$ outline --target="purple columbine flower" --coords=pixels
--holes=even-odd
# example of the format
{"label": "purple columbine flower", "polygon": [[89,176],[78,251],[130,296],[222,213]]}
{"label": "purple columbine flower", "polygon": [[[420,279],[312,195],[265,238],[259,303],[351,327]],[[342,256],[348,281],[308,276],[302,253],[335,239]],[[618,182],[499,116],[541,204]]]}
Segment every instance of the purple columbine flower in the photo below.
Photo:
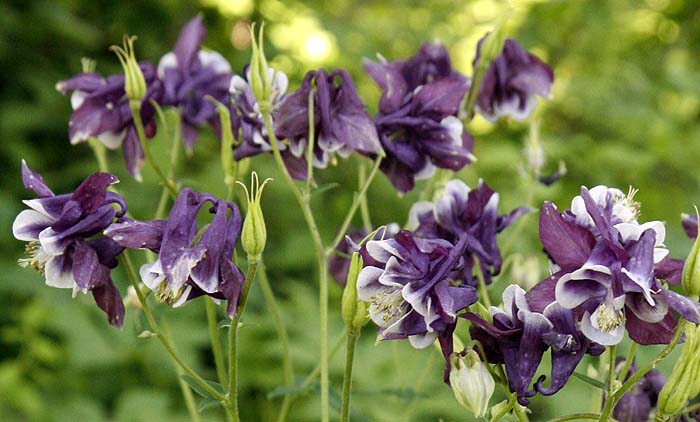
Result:
{"label": "purple columbine flower", "polygon": [[[536,104],[535,96],[549,98],[554,77],[551,67],[527,52],[514,39],[507,39],[504,44],[502,52],[490,65],[483,77],[475,105],[475,110],[490,121],[494,121],[503,116],[510,116],[519,121],[525,120],[535,108]],[[478,43],[476,56],[474,60],[474,67],[476,70],[482,44],[487,37],[483,37]]]}
{"label": "purple columbine flower", "polygon": [[360,99],[350,75],[344,70],[339,69],[329,73],[323,70],[307,72],[300,88],[284,98],[275,114],[275,132],[278,138],[287,140],[292,154],[301,158],[309,145],[309,97],[313,89],[314,125],[313,165],[318,168],[325,168],[337,155],[346,159],[353,151],[366,155],[378,156],[383,154],[375,126]]}
{"label": "purple columbine flower", "polygon": [[500,271],[502,259],[496,240],[496,235],[512,224],[517,219],[528,211],[528,207],[520,207],[504,215],[498,215],[497,209],[500,196],[481,180],[473,191],[459,179],[453,179],[447,183],[441,197],[434,202],[418,202],[410,209],[408,228],[414,231],[416,236],[424,238],[439,238],[454,242],[463,233],[467,233],[466,259],[468,264],[464,267],[464,280],[468,285],[477,286],[477,281],[471,273],[477,259],[484,279],[488,285],[493,275],[497,275]]}
{"label": "purple columbine flower", "polygon": [[698,217],[695,215],[682,214],[681,219],[682,226],[687,236],[691,239],[695,239],[698,234]]}
{"label": "purple columbine flower", "polygon": [[197,15],[186,24],[182,29],[173,50],[162,57],[158,65],[158,75],[163,82],[164,91],[163,104],[179,107],[182,118],[183,139],[186,147],[191,150],[198,137],[197,127],[207,122],[218,131],[219,125],[215,105],[205,99],[208,95],[223,103],[227,103],[229,84],[232,76],[230,64],[218,52],[202,50],[201,45],[206,35],[206,30],[202,22],[202,15]]}
{"label": "purple columbine flower", "polygon": [[[71,105],[74,111],[69,120],[69,138],[72,145],[85,141],[94,136],[109,149],[118,149],[121,145],[128,172],[136,178],[140,180],[140,172],[145,158],[132,117],[124,86],[125,80],[124,74],[104,77],[94,72],[83,72],[70,79],[58,82],[56,89],[64,95],[71,93]],[[145,62],[139,64],[148,88],[141,107],[141,117],[147,138],[151,138],[156,134],[155,110],[150,101],[160,102],[163,90],[154,65],[150,63]]]}
{"label": "purple columbine flower", "polygon": [[[28,257],[20,260],[20,265],[32,267],[45,277],[46,284],[52,287],[72,289],[74,297],[78,292],[91,292],[97,304],[106,314],[110,325],[121,327],[124,315],[124,306],[120,295],[110,278],[110,272],[117,264],[117,257],[123,249],[110,239],[100,235],[115,219],[121,219],[126,211],[126,204],[121,196],[106,190],[111,185],[118,182],[117,178],[107,173],[96,173],[90,176],[71,194],[55,195],[45,183],[41,175],[32,171],[23,160],[22,165],[22,177],[25,188],[32,190],[38,195],[37,199],[22,201],[30,208],[21,212],[16,218],[12,227],[15,238],[28,242],[26,249]],[[117,204],[120,209],[116,210],[111,204]]]}
{"label": "purple columbine flower", "polygon": [[475,288],[459,283],[458,278],[467,235],[462,235],[455,245],[444,240],[415,238],[410,231],[400,231],[393,239],[368,241],[362,252],[365,267],[361,270],[357,282],[358,298],[369,303],[369,315],[378,327],[379,336],[385,339],[408,339],[415,348],[429,347],[440,336],[448,335],[451,339],[458,312],[478,301]]}
{"label": "purple columbine flower", "polygon": [[[234,134],[240,138],[241,143],[234,150],[234,159],[239,160],[273,150],[269,140],[268,135],[258,103],[249,84],[249,65],[244,72],[245,78],[235,75],[231,78],[230,91],[233,111],[232,116]],[[280,152],[286,167],[293,178],[300,180],[306,180],[307,166],[304,151],[297,148],[290,148],[284,143],[279,143]],[[288,86],[288,79],[285,73],[268,67],[268,76],[271,87],[271,95],[272,115],[273,119],[285,97]]]}
{"label": "purple columbine flower", "polygon": [[[157,261],[141,266],[140,275],[145,285],[154,292],[159,300],[177,307],[196,297],[207,295],[215,299],[224,299],[228,301],[227,312],[232,318],[236,315],[239,296],[245,280],[241,270],[231,261],[241,226],[241,216],[235,204],[219,200],[206,193],[196,193],[189,189],[185,189],[180,192],[167,220],[140,221],[129,220],[113,225],[104,233],[125,248],[148,249],[158,254]],[[200,228],[197,223],[197,214],[208,205],[213,217],[207,228]]]}
{"label": "purple columbine flower", "polygon": [[546,251],[558,270],[538,291],[553,296],[562,307],[574,310],[579,317],[582,332],[591,340],[604,345],[613,345],[620,342],[626,329],[632,339],[639,344],[660,344],[670,342],[677,321],[669,309],[674,310],[691,322],[700,322],[700,304],[668,289],[660,282],[661,275],[668,281],[679,281],[682,266],[667,258],[668,250],[664,247],[665,229],[663,223],[656,221],[641,224],[637,221],[640,205],[633,200],[634,190],[628,196],[616,189],[598,186],[590,190],[582,187],[580,196],[573,199],[571,209],[560,214],[552,203],[544,203],[540,217],[540,238]]}
{"label": "purple columbine flower", "polygon": [[[605,351],[601,346],[591,342],[577,330],[572,312],[554,303],[549,303],[544,309],[517,285],[509,285],[503,293],[503,309],[495,307],[489,309],[492,320],[491,324],[475,313],[466,313],[464,317],[473,323],[470,332],[473,339],[479,341],[485,349],[488,361],[492,363],[504,363],[511,393],[517,393],[518,401],[523,405],[527,405],[530,397],[539,392],[545,395],[552,395],[564,386],[585,354],[597,355]],[[551,347],[552,351],[552,379],[549,387],[542,386],[546,376],[541,376],[531,391],[530,385],[545,351]]]}
{"label": "purple columbine flower", "polygon": [[426,43],[411,59],[388,62],[383,59],[378,63],[369,61],[364,62],[365,69],[382,91],[378,113],[375,120],[381,143],[387,156],[380,167],[400,193],[404,193],[413,190],[415,180],[431,177],[437,167],[458,171],[476,159],[471,155],[473,140],[457,117],[460,103],[470,85],[469,79],[452,69],[449,56],[443,45]]}
{"label": "purple columbine flower", "polygon": [[[338,285],[345,286],[350,265],[350,261],[349,256],[361,249],[359,243],[363,241],[369,234],[362,228],[357,228],[351,227],[343,240],[338,245],[335,249],[336,253],[329,258],[328,266],[329,272]],[[389,223],[386,227],[379,229],[372,240],[385,240],[393,238],[400,230],[400,226],[396,223]]]}
{"label": "purple columbine flower", "polygon": [[[616,421],[623,422],[632,422],[647,421],[651,413],[652,409],[656,407],[658,397],[666,381],[665,376],[658,370],[652,369],[629,391],[624,394],[613,410],[613,416]],[[627,381],[637,370],[636,362],[633,361],[624,381]],[[618,358],[618,364],[625,359]]]}

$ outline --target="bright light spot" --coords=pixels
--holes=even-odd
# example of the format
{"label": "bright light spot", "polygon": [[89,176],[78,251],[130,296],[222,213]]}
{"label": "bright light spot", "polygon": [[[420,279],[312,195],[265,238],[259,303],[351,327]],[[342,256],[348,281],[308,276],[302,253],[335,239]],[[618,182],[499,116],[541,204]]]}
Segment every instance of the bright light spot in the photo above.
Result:
{"label": "bright light spot", "polygon": [[253,12],[254,5],[253,0],[199,0],[203,6],[216,7],[223,16],[230,17],[247,16]]}
{"label": "bright light spot", "polygon": [[314,62],[324,62],[330,57],[333,47],[333,41],[329,35],[322,31],[318,31],[307,34],[303,43],[303,50],[300,52],[304,59]]}

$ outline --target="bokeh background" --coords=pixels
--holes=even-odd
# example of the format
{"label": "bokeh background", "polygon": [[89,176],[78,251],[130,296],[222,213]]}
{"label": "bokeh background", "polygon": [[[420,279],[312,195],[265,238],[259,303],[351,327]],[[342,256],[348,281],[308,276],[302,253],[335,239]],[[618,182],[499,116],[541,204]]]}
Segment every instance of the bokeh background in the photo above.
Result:
{"label": "bokeh background", "polygon": [[[308,69],[344,67],[351,73],[372,114],[380,93],[362,69],[360,59],[380,53],[389,60],[411,56],[423,41],[441,40],[448,48],[457,69],[469,76],[476,43],[510,7],[511,36],[554,67],[553,99],[541,103],[533,119],[539,122],[539,139],[545,151],[545,172],[556,170],[559,160],[567,163],[568,175],[551,187],[537,186],[533,191],[531,206],[548,199],[566,207],[581,185],[636,186],[644,220],[666,220],[671,256],[685,257],[691,246],[680,230],[679,215],[700,201],[700,5],[695,0],[521,1],[417,1],[321,0],[310,3],[292,0],[111,1],[81,0],[0,2],[0,204],[0,421],[174,421],[187,419],[173,367],[157,341],[136,339],[146,323],[130,309],[122,331],[111,328],[88,296],[71,299],[69,291],[47,288],[37,273],[16,266],[24,245],[12,238],[11,223],[29,194],[20,183],[20,162],[23,157],[58,192],[70,191],[97,166],[88,144],[70,146],[67,136],[70,101],[55,91],[56,82],[80,71],[80,57],[94,58],[101,73],[121,71],[108,46],[119,43],[124,33],[138,34],[137,56],[155,62],[173,46],[180,26],[201,12],[209,32],[205,45],[222,53],[239,73],[249,58],[248,23],[266,22],[267,53],[272,65],[286,72],[294,89]],[[414,351],[406,342],[377,342],[373,327],[365,328],[357,350],[353,405],[354,421],[471,420],[442,382],[442,362],[437,350]],[[317,286],[312,245],[292,197],[280,179],[269,186],[263,202],[270,236],[264,258],[290,334],[296,374],[303,378],[318,362]],[[281,354],[270,315],[255,285],[241,338],[241,412],[246,422],[273,419],[281,399],[267,396],[282,384]],[[458,175],[473,186],[480,177],[501,193],[501,212],[527,202],[527,179],[523,177],[524,147],[530,124],[505,121],[492,126],[478,117],[471,125],[478,162]],[[196,301],[181,309],[156,308],[157,316],[167,324],[186,359],[210,379],[215,378],[202,303]],[[331,238],[350,203],[356,182],[356,161],[350,160],[318,174],[319,184],[338,183],[341,187],[319,194],[314,203],[324,238]],[[216,140],[207,128],[194,153],[179,165],[180,180],[194,188],[224,194]],[[554,399],[538,397],[531,402],[533,422],[576,411],[589,411],[597,391],[574,378]],[[152,173],[146,171],[143,185],[128,178],[118,151],[109,155],[111,170],[123,180],[120,186],[135,218],[151,218],[159,190]],[[399,197],[381,174],[368,193],[373,223],[403,222],[418,192]],[[524,273],[531,278],[544,277],[548,268],[537,239],[536,214],[531,214],[516,238],[506,230],[500,244],[510,242],[512,251],[539,263]],[[318,398],[312,391],[296,403],[291,420],[317,420]],[[331,345],[342,332],[339,311],[340,287],[331,286]],[[264,176],[277,176],[271,156],[258,156],[250,164]],[[343,361],[342,351],[331,362],[333,395],[339,394]],[[504,286],[519,275],[506,270],[490,291],[497,302]],[[156,138],[151,144],[158,156],[167,154],[167,139]],[[223,417],[217,408],[204,411],[203,420],[217,420]],[[113,275],[123,293],[128,283],[120,268]],[[585,361],[578,371],[592,375],[596,361]],[[660,367],[668,372],[672,358]],[[639,359],[657,351],[650,347]],[[503,399],[498,391],[492,402]]]}

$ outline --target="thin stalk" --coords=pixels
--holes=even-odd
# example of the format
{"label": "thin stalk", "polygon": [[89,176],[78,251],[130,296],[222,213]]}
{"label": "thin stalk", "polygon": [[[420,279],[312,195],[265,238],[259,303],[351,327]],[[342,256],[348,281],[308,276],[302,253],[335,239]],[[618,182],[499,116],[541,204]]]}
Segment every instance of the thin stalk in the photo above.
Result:
{"label": "thin stalk", "polygon": [[624,381],[627,375],[634,360],[637,348],[637,343],[633,341],[628,352],[623,368],[619,376],[619,381]]}
{"label": "thin stalk", "polygon": [[674,336],[671,341],[657,356],[636,372],[616,390],[606,402],[600,417],[599,421],[602,422],[608,421],[614,407],[624,394],[637,384],[638,381],[652,369],[655,367],[658,362],[662,360],[670,354],[678,343],[681,337],[685,324],[685,320],[681,319],[678,323]]}
{"label": "thin stalk", "polygon": [[377,173],[383,157],[379,156],[375,160],[373,168],[372,168],[368,177],[364,184],[356,194],[355,194],[353,202],[336,236],[329,246],[330,250],[334,249],[341,242],[345,235],[357,209],[365,196],[369,187]]}
{"label": "thin stalk", "polygon": [[97,138],[91,137],[89,140],[89,144],[95,156],[98,166],[100,172],[109,172],[108,163],[106,155],[106,148]]}
{"label": "thin stalk", "polygon": [[478,285],[477,286],[480,300],[482,300],[484,306],[488,308],[492,305],[487,289],[485,280],[483,276],[481,265],[480,261],[477,258],[474,262],[474,269],[476,273],[477,281]]}
{"label": "thin stalk", "polygon": [[[172,143],[170,151],[170,158],[167,178],[174,185],[176,185],[175,180],[175,173],[180,150],[182,145],[181,134],[181,120],[179,117],[175,119],[176,123],[172,135]],[[165,212],[169,195],[168,187],[164,185],[161,194],[156,213],[155,219],[161,219],[165,216]],[[165,121],[163,116],[162,119]]]}
{"label": "thin stalk", "polygon": [[[563,422],[567,421],[586,420],[597,420],[601,415],[595,413],[578,413],[559,417],[548,420],[548,422]],[[610,421],[613,422],[612,418]]]}
{"label": "thin stalk", "polygon": [[231,415],[233,421],[239,421],[238,402],[238,370],[237,363],[239,322],[245,311],[248,295],[257,271],[258,261],[249,257],[247,271],[244,288],[239,299],[239,306],[235,317],[231,318],[229,330],[229,354],[228,401],[231,408],[232,408]]}
{"label": "thin stalk", "polygon": [[292,179],[284,163],[280,153],[278,141],[275,135],[269,110],[265,110],[262,114],[275,159],[279,169],[283,173],[285,181],[295,197],[300,207],[314,243],[318,259],[319,273],[319,295],[320,345],[321,381],[321,422],[329,422],[329,379],[328,356],[328,280],[327,265],[328,257],[310,206],[310,196],[301,192]]}
{"label": "thin stalk", "polygon": [[349,413],[351,392],[352,376],[354,354],[357,340],[360,334],[359,331],[349,330],[346,336],[347,340],[346,347],[346,359],[343,386],[341,416],[341,422],[349,422]]}
{"label": "thin stalk", "polygon": [[614,391],[615,381],[616,381],[615,374],[616,349],[616,347],[614,344],[608,348],[608,385],[606,399],[610,399]]}
{"label": "thin stalk", "polygon": [[168,338],[162,333],[142,292],[138,284],[136,277],[136,272],[130,259],[128,251],[124,251],[122,255],[122,259],[125,265],[129,281],[134,288],[150,327],[170,356],[172,360],[204,390],[217,400],[225,403],[227,398],[211,386],[189,366],[181,358]]}
{"label": "thin stalk", "polygon": [[226,368],[221,344],[218,333],[216,310],[214,303],[209,298],[205,298],[205,304],[208,326],[212,349],[218,380],[221,385],[226,385],[227,380],[226,375]]}
{"label": "thin stalk", "polygon": [[[361,196],[360,201],[360,211],[362,219],[364,229],[366,233],[370,233],[373,228],[369,209],[366,194]],[[366,183],[367,179],[366,170],[366,163],[364,159],[360,159],[358,165],[358,189],[362,190],[362,188]]]}
{"label": "thin stalk", "polygon": [[310,194],[312,185],[313,175],[313,161],[315,138],[314,100],[315,89],[313,89],[309,91],[308,102],[308,142],[306,158],[307,162],[306,195]]}
{"label": "thin stalk", "polygon": [[148,147],[142,120],[140,115],[141,105],[141,101],[130,101],[129,103],[133,121],[136,128],[140,143],[145,156],[146,160],[156,173],[164,187],[167,188],[174,200],[177,196],[177,192],[176,189],[168,179],[154,160]]}
{"label": "thin stalk", "polygon": [[[183,370],[177,365],[173,365],[176,371],[178,377],[178,381],[185,403],[190,418],[192,422],[199,422],[200,418],[197,409],[195,400],[192,393],[191,388],[187,384],[182,377],[184,374]],[[169,338],[170,333],[166,326],[163,330],[165,335]]]}
{"label": "thin stalk", "polygon": [[294,384],[294,372],[289,345],[288,337],[286,329],[279,306],[270,285],[265,266],[261,262],[258,269],[258,277],[259,281],[267,307],[271,314],[276,328],[282,350],[285,385],[291,388]]}

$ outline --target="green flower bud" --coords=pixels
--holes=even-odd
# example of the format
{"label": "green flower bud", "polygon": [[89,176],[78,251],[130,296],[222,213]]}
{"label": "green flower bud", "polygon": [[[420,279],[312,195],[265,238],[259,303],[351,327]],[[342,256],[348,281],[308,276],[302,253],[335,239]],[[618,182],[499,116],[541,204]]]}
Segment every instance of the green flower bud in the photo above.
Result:
{"label": "green flower bud", "polygon": [[233,153],[233,147],[238,144],[234,138],[231,123],[230,112],[227,106],[210,96],[204,97],[210,102],[216,106],[216,110],[218,114],[221,128],[221,149],[220,151],[222,168],[225,176],[225,184],[228,186],[233,184],[235,180],[233,169],[234,158]]}
{"label": "green flower bud", "polygon": [[697,326],[690,324],[686,324],[685,331],[686,338],[680,358],[677,360],[672,372],[666,383],[660,393],[657,404],[657,413],[660,420],[666,420],[681,411],[686,404],[694,387],[697,382],[698,371],[700,370],[700,356],[697,355],[697,349],[700,344],[700,338]]}
{"label": "green flower bud", "polygon": [[369,321],[368,304],[358,299],[357,289],[356,285],[359,274],[363,266],[363,259],[356,251],[352,256],[347,278],[346,285],[343,292],[342,301],[342,319],[350,331],[358,331]]}
{"label": "green flower bud", "polygon": [[146,84],[145,79],[136,59],[134,49],[134,41],[138,38],[135,36],[130,37],[124,36],[123,47],[113,46],[110,49],[115,52],[123,67],[125,76],[125,90],[127,98],[131,101],[137,101],[140,103],[146,95]]}
{"label": "green flower bud", "polygon": [[268,107],[271,103],[271,82],[268,76],[268,66],[264,51],[263,35],[264,31],[264,25],[261,25],[258,35],[257,41],[254,30],[254,26],[251,27],[251,43],[252,53],[249,70],[250,72],[250,87],[261,108]]}
{"label": "green flower bud", "polygon": [[[700,235],[695,240],[694,244],[685,262],[682,275],[682,285],[687,296],[697,300],[700,295],[700,259],[697,258],[700,253]],[[698,212],[697,207],[696,209],[696,215]]]}
{"label": "green flower bud", "polygon": [[455,396],[458,402],[477,417],[483,417],[487,412],[490,399],[494,391],[495,383],[486,365],[481,360],[478,354],[473,350],[468,350],[463,356],[459,354],[453,354],[450,356],[451,368],[449,380]]}
{"label": "green flower bud", "polygon": [[263,190],[266,184],[273,179],[268,178],[261,185],[257,174],[254,170],[251,175],[251,184],[250,191],[243,183],[237,182],[245,189],[248,205],[247,212],[243,226],[241,236],[241,242],[244,250],[248,255],[249,260],[259,260],[265,247],[267,235],[265,222],[260,204]]}

